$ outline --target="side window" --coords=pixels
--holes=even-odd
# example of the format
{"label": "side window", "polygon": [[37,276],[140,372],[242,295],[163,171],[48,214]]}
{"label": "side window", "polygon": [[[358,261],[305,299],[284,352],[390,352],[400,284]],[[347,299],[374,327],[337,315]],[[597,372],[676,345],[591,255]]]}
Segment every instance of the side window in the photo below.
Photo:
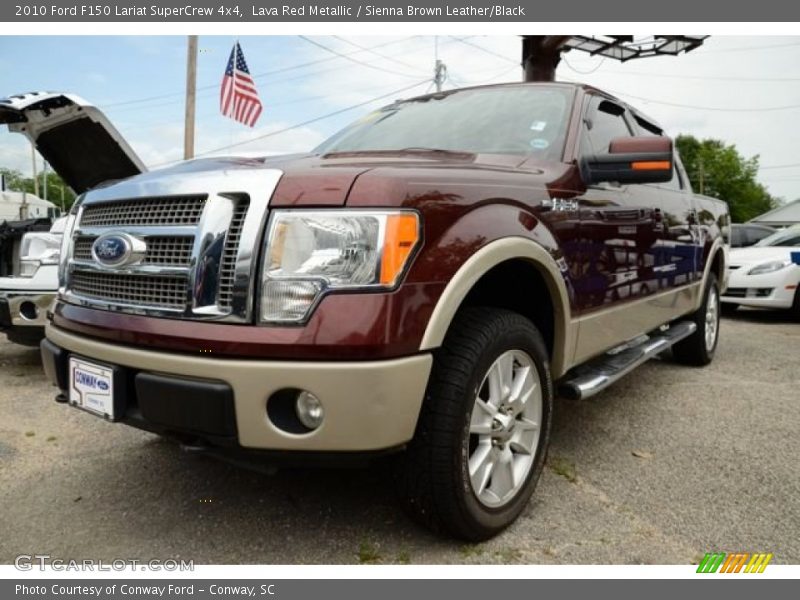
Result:
{"label": "side window", "polygon": [[599,154],[608,152],[609,145],[614,138],[631,136],[631,132],[624,118],[624,110],[621,106],[596,95],[590,102],[585,124],[584,133],[581,142],[581,152]]}

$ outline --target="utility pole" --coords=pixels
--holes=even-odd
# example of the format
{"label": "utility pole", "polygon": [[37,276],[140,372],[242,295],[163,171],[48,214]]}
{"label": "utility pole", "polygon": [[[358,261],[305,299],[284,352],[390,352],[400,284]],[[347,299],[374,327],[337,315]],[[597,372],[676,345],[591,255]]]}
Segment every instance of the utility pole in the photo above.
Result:
{"label": "utility pole", "polygon": [[704,167],[702,157],[699,160],[699,187],[699,191],[700,195],[704,195]]}
{"label": "utility pole", "polygon": [[438,57],[438,36],[434,36],[435,46],[435,53],[434,81],[437,92],[441,92],[442,88],[447,76],[447,67]]}
{"label": "utility pole", "polygon": [[190,159],[194,157],[195,117],[196,95],[197,46],[199,36],[193,35],[188,36],[187,53],[186,99],[185,120],[184,159]]}
{"label": "utility pole", "polygon": [[43,161],[43,198],[46,202],[48,199],[48,165],[47,161]]}
{"label": "utility pole", "polygon": [[34,194],[38,197],[39,193],[39,189],[37,169],[36,162],[36,151],[35,146],[33,142],[31,142],[31,153],[32,165],[34,188]]}
{"label": "utility pole", "polygon": [[446,79],[447,73],[447,69],[445,64],[440,60],[436,58],[434,80],[437,92],[441,92],[443,84]]}

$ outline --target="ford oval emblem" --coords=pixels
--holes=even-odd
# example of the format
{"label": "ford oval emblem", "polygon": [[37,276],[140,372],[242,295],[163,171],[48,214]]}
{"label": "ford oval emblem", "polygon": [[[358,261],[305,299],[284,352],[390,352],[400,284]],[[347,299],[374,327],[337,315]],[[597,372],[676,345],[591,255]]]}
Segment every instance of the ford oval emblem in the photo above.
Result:
{"label": "ford oval emblem", "polygon": [[110,233],[100,236],[94,242],[92,246],[92,254],[95,260],[101,265],[111,267],[124,265],[129,262],[133,250],[131,241],[127,235]]}

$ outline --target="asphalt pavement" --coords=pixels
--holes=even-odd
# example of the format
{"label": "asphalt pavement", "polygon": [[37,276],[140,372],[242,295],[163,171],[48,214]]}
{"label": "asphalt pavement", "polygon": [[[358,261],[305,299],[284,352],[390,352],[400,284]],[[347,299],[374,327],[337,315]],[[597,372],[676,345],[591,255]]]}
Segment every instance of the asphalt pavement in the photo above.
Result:
{"label": "asphalt pavement", "polygon": [[595,398],[581,403],[558,400],[549,462],[532,502],[515,525],[488,543],[470,545],[436,537],[407,520],[393,499],[387,465],[347,470],[283,470],[271,475],[184,452],[174,444],[147,433],[101,420],[53,401],[54,390],[43,377],[38,352],[0,341],[0,563],[11,563],[18,554],[46,554],[65,559],[185,559],[199,564],[422,563],[517,563],[684,564],[696,562],[708,551],[772,552],[774,563],[800,563],[800,323],[784,313],[744,311],[722,321],[720,345],[714,363],[706,368],[682,367],[665,357],[649,362]]}

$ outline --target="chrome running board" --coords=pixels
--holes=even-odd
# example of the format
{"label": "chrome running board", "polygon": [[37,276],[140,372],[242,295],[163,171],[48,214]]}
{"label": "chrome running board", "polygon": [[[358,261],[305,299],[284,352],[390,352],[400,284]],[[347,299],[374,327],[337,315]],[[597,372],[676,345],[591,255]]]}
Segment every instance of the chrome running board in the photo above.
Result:
{"label": "chrome running board", "polygon": [[630,342],[571,370],[559,383],[558,387],[560,395],[573,400],[585,399],[601,391],[641,364],[666,350],[679,341],[687,337],[696,331],[697,327],[695,323],[690,321],[683,321],[671,325],[666,329],[656,330],[650,334],[641,336]]}

